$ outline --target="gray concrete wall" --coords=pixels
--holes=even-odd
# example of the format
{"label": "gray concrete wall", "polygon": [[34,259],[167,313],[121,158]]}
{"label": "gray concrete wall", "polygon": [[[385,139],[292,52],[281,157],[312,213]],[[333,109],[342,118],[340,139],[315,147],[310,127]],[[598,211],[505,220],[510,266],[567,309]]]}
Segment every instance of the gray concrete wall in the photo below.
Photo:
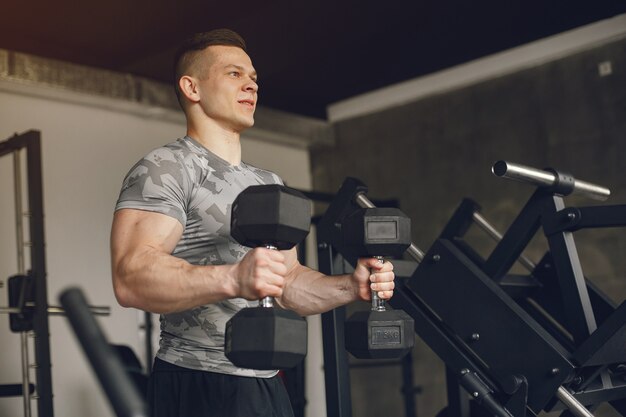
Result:
{"label": "gray concrete wall", "polygon": [[[336,146],[315,148],[311,153],[314,189],[335,193],[346,176],[357,177],[369,185],[371,198],[398,198],[402,209],[413,219],[413,239],[424,251],[429,248],[463,197],[472,197],[483,207],[483,214],[502,231],[509,225],[533,190],[530,186],[497,178],[489,172],[493,162],[501,159],[541,168],[549,166],[571,172],[577,178],[601,184],[611,189],[612,195],[606,204],[626,204],[626,177],[623,172],[626,155],[626,39],[621,39],[550,62],[463,88],[427,97],[415,102],[365,116],[337,122],[335,126]],[[619,303],[626,297],[626,229],[577,232],[576,240],[585,274],[592,278]],[[353,407],[355,416],[403,416],[400,396],[396,391],[387,395],[374,394],[374,386],[400,389],[400,373],[399,369],[375,370],[353,370]],[[419,416],[433,416],[446,402],[442,363],[421,342],[415,351],[416,383],[424,388],[418,397]],[[526,254],[537,262],[547,248],[541,236],[537,236]],[[473,235],[478,248],[486,250],[493,246],[487,238],[476,231]],[[593,205],[597,202],[569,196],[566,200],[567,205]],[[601,75],[598,64],[611,63],[612,74]],[[612,415],[608,412],[600,411],[601,415]]]}

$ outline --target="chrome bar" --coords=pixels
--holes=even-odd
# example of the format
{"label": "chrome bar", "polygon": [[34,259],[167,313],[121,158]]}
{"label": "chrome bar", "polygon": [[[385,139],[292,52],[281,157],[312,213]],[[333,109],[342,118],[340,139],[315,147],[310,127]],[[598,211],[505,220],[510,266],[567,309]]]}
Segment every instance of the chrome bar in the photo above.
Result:
{"label": "chrome bar", "polygon": [[0,307],[0,314],[13,314],[13,313],[17,314],[21,312],[21,311],[19,308],[15,307]]}
{"label": "chrome bar", "polygon": [[[100,316],[110,316],[110,307],[106,306],[90,306],[89,308],[93,315]],[[58,306],[49,306],[47,310],[48,314],[57,316],[61,315],[65,315],[65,311],[62,307]],[[17,307],[0,307],[0,314],[17,314],[22,313],[22,310]],[[34,308],[35,304],[31,302],[27,302],[24,306],[28,309]]]}
{"label": "chrome bar", "polygon": [[367,197],[363,192],[361,192],[356,195],[355,200],[355,201],[360,207],[365,208],[374,208],[376,207]]}
{"label": "chrome bar", "polygon": [[424,252],[419,249],[415,244],[411,243],[410,247],[407,249],[407,253],[415,260],[419,263],[421,263],[425,256]]}
{"label": "chrome bar", "polygon": [[[528,183],[539,186],[554,186],[557,180],[556,176],[551,172],[501,160],[495,163],[492,167],[492,173],[497,176]],[[606,200],[610,195],[610,190],[606,187],[580,180],[574,180],[574,193],[584,195],[590,198],[602,201]]]}
{"label": "chrome bar", "polygon": [[[491,238],[497,242],[501,242],[503,235],[496,229],[478,212],[473,212],[472,218],[476,225],[486,232]],[[522,254],[518,259],[521,265],[523,265],[529,272],[533,272],[536,266],[532,261]]]}
{"label": "chrome bar", "polygon": [[564,387],[560,386],[557,391],[556,395],[558,399],[566,405],[570,412],[572,412],[575,416],[580,417],[594,417],[594,415],[590,412],[577,400],[567,391]]}
{"label": "chrome bar", "polygon": [[[106,306],[88,306],[92,314],[98,316],[110,316],[110,307]],[[59,315],[65,316],[66,314],[65,310],[59,306],[48,306],[47,310],[49,315],[61,316]],[[30,303],[26,303],[27,307],[28,307]]]}

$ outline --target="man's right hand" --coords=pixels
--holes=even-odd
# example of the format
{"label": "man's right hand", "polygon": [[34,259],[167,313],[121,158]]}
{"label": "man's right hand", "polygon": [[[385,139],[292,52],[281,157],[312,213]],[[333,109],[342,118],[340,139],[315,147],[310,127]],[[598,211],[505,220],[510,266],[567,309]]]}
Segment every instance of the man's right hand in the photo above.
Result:
{"label": "man's right hand", "polygon": [[269,249],[262,247],[258,247],[251,250],[244,256],[240,262],[234,265],[231,273],[233,278],[237,296],[241,297],[248,300],[257,300],[268,296],[278,298],[282,296],[283,288],[285,284],[285,276],[288,271],[285,261],[285,256],[281,251]]}

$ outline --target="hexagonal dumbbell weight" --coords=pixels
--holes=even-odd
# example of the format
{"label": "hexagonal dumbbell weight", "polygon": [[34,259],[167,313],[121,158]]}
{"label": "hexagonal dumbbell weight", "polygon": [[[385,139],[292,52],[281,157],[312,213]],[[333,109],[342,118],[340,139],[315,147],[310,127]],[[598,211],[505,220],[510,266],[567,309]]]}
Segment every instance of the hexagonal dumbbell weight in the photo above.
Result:
{"label": "hexagonal dumbbell weight", "polygon": [[[363,311],[353,314],[345,323],[345,347],[354,357],[366,359],[376,359],[399,358],[408,353],[414,345],[414,320],[403,310],[387,310],[385,300],[379,298],[376,292],[372,290],[372,303],[370,311]],[[341,226],[344,244],[361,257],[375,257],[384,262],[383,256],[399,256],[411,245],[411,232],[410,219],[397,208],[363,208],[346,217]]]}
{"label": "hexagonal dumbbell weight", "polygon": [[[267,297],[260,301],[259,307],[242,309],[227,322],[225,333],[225,356],[238,367],[263,370],[291,368],[303,360],[307,352],[307,325],[305,320],[294,312],[273,307],[273,298]],[[281,185],[260,185],[249,187],[239,194],[232,205],[231,234],[236,241],[245,246],[252,247],[264,246],[271,249],[282,250],[290,249],[304,239],[309,232],[311,213],[311,201],[300,192]]]}

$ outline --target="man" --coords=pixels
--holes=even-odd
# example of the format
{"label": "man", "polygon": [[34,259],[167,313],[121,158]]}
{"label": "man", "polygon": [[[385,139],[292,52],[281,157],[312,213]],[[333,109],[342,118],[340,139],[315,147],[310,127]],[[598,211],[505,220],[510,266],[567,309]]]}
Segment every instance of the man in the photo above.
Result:
{"label": "man", "polygon": [[241,162],[240,133],[253,125],[258,89],[256,73],[241,37],[232,31],[222,29],[196,35],[183,45],[176,59],[175,78],[177,95],[187,119],[187,136],[148,154],[131,169],[124,181],[113,221],[111,240],[113,285],[120,305],[161,314],[161,340],[150,383],[149,404],[153,416],[180,417],[226,416],[293,416],[288,397],[275,372],[238,369],[224,357],[224,324],[241,308],[254,305],[265,296],[275,297],[278,305],[302,315],[317,314],[356,300],[369,300],[371,288],[387,299],[391,297],[394,287],[392,265],[372,259],[360,259],[354,274],[329,277],[299,264],[295,250],[275,251],[263,248],[249,249],[237,244],[230,236],[230,206],[235,197],[248,186],[283,182],[274,174]]}

